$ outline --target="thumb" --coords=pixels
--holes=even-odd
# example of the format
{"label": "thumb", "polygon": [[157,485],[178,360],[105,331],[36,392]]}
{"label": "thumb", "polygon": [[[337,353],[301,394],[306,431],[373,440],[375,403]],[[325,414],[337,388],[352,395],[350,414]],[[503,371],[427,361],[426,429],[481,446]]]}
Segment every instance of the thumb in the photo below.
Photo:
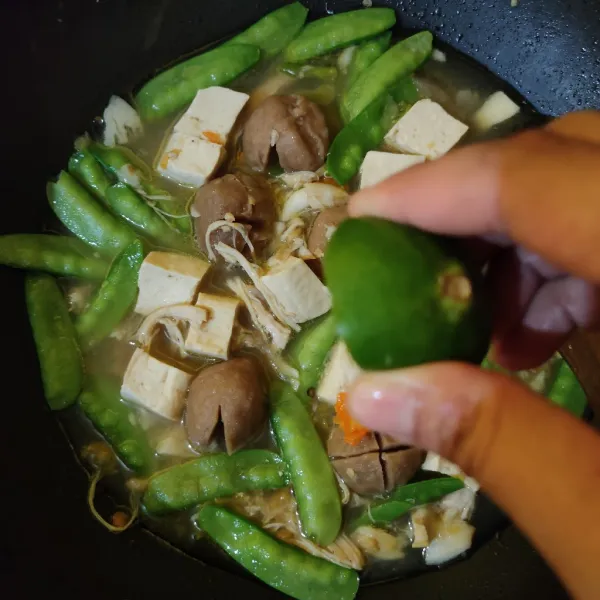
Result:
{"label": "thumb", "polygon": [[600,598],[600,577],[597,573],[594,557],[600,556],[600,521],[597,510],[600,505],[600,437],[589,427],[508,377],[484,371],[469,365],[449,362],[432,364],[404,370],[364,374],[349,391],[349,409],[357,420],[371,429],[394,436],[403,443],[434,451],[454,462],[479,481],[484,491],[498,503],[538,548],[577,598]]}

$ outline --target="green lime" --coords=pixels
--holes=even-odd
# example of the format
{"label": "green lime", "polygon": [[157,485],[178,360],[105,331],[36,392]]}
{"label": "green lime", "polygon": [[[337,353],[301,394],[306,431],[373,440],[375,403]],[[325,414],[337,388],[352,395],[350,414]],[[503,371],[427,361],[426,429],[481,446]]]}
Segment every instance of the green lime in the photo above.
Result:
{"label": "green lime", "polygon": [[451,251],[447,240],[407,226],[376,218],[360,218],[343,221],[330,240],[324,258],[325,278],[333,298],[333,312],[339,336],[344,339],[353,357],[362,368],[373,370],[406,367],[439,360],[459,360],[480,363],[489,348],[491,325],[490,313],[482,292],[482,275],[471,271]]}

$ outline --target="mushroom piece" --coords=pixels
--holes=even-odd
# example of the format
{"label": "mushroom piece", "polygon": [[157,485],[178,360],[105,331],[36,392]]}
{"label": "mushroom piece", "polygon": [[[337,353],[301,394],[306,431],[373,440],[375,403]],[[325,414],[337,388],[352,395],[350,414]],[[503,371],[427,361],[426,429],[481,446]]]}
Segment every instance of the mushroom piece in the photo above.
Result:
{"label": "mushroom piece", "polygon": [[347,205],[339,205],[321,211],[315,219],[310,230],[307,242],[309,251],[317,258],[323,258],[325,249],[330,239],[338,225],[348,217]]}
{"label": "mushroom piece", "polygon": [[264,376],[258,363],[251,358],[241,357],[207,367],[200,372],[192,382],[188,393],[185,422],[188,438],[192,444],[206,448],[214,438],[222,423],[226,451],[230,454],[241,448],[259,434],[267,419]]}
{"label": "mushroom piece", "polygon": [[344,435],[341,429],[336,426],[331,430],[327,445],[328,453],[332,460],[332,464],[338,475],[350,489],[359,494],[369,495],[382,493],[393,489],[408,482],[414,475],[420,467],[424,458],[423,452],[415,448],[402,446],[399,442],[388,436],[382,436],[372,433],[367,434],[358,444],[354,445],[347,444],[344,440]]}
{"label": "mushroom piece", "polygon": [[[253,245],[257,249],[263,248],[269,240],[276,217],[275,205],[270,187],[260,176],[241,173],[226,175],[210,182],[201,187],[196,193],[191,214],[196,217],[195,226],[198,244],[204,251],[208,251],[206,239],[210,226],[217,221],[233,221],[244,226]],[[247,242],[234,227],[225,225],[212,231],[209,236],[211,245],[221,242],[242,251]]]}
{"label": "mushroom piece", "polygon": [[324,115],[318,105],[299,95],[287,95],[283,96],[272,96],[263,101],[248,119],[243,132],[243,151],[246,162],[254,170],[264,173],[268,164],[271,150],[274,146],[281,166],[286,172],[303,171],[315,171],[324,164],[329,144],[329,134]]}

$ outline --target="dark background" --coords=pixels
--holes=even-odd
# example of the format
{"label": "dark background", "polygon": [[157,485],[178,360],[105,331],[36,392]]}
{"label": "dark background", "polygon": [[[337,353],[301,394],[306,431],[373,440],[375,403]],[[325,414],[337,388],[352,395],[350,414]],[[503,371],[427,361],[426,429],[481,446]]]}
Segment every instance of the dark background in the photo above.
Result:
{"label": "dark background", "polygon": [[[117,0],[1,1],[2,47],[2,203],[1,232],[40,231],[50,219],[44,191],[46,180],[66,165],[74,137],[87,129],[90,118],[102,110],[112,92],[125,92],[159,67],[199,47],[240,30],[283,2],[275,0]],[[0,270],[0,296],[4,350],[1,371],[3,384],[0,441],[1,470],[0,591],[5,598],[32,598],[53,593],[63,598],[110,598],[116,600],[193,596],[209,599],[244,593],[250,597],[275,598],[279,595],[257,583],[203,565],[170,548],[138,527],[117,537],[106,532],[88,514],[85,497],[88,483],[56,421],[45,407],[24,305],[21,273],[5,269]],[[508,0],[401,0],[374,3],[398,7],[402,27],[431,29],[439,38],[477,59],[512,84],[539,110],[550,115],[600,105],[600,3],[590,1],[524,0],[514,9]],[[467,561],[445,570],[402,582],[365,589],[360,597],[428,599],[565,599],[566,595],[543,562],[514,529],[509,529]],[[359,2],[341,0],[309,1],[312,16],[361,6]]]}

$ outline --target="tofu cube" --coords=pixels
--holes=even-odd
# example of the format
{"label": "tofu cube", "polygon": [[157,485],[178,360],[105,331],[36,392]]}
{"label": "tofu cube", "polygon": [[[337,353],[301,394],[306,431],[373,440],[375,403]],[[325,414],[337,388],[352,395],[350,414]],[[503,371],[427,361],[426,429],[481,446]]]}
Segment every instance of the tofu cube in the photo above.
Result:
{"label": "tofu cube", "polygon": [[375,185],[396,174],[414,165],[419,164],[425,161],[425,156],[400,154],[387,152],[369,151],[365,157],[361,167],[360,189]]}
{"label": "tofu cube", "polygon": [[137,404],[167,419],[179,420],[182,415],[188,388],[193,375],[158,360],[141,349],[136,349],[128,365],[121,389],[121,396],[125,399]]}
{"label": "tofu cube", "polygon": [[160,308],[175,304],[192,304],[199,285],[210,268],[210,264],[198,258],[170,252],[154,251],[149,253],[143,262],[139,272],[138,281],[139,292],[135,311],[140,314],[147,315]]}
{"label": "tofu cube", "polygon": [[497,91],[489,96],[473,116],[473,123],[476,129],[480,131],[484,131],[493,127],[515,116],[520,110],[519,106],[514,102],[502,91]]}
{"label": "tofu cube", "polygon": [[192,450],[188,442],[186,430],[179,422],[178,424],[169,425],[167,429],[161,432],[156,441],[155,448],[157,454],[164,456],[188,458],[196,455]]}
{"label": "tofu cube", "polygon": [[328,312],[331,307],[331,296],[329,291],[304,261],[292,256],[277,265],[260,278],[262,282],[276,298],[285,314],[293,321],[298,324],[311,320]]}
{"label": "tofu cube", "polygon": [[216,358],[227,359],[229,355],[229,348],[237,313],[240,303],[238,299],[229,297],[200,293],[195,305],[206,309],[208,316],[207,321],[200,325],[191,325],[185,341],[185,349],[191,353],[208,356]]}
{"label": "tofu cube", "polygon": [[158,163],[157,170],[160,174],[182,184],[194,187],[200,187],[210,178],[221,163],[225,155],[224,146],[196,137],[187,135],[176,131],[170,137],[164,150],[160,156]]}
{"label": "tofu cube", "polygon": [[463,471],[457,465],[433,452],[429,451],[426,456],[421,468],[427,471],[435,471],[444,474],[462,479],[467,487],[476,492],[478,491],[480,487],[478,482],[473,478],[465,475]]}
{"label": "tofu cube", "polygon": [[391,148],[397,151],[420,155],[433,159],[438,158],[446,153],[459,142],[468,130],[468,126],[459,121],[446,112],[442,106],[429,99],[423,99],[413,105],[385,136],[385,143]]}
{"label": "tofu cube", "polygon": [[329,359],[325,367],[324,372],[317,388],[317,398],[322,401],[334,405],[339,394],[347,389],[361,373],[362,371],[351,356],[345,343],[339,340],[332,348]]}
{"label": "tofu cube", "polygon": [[174,132],[200,138],[223,146],[239,115],[249,98],[248,94],[235,91],[226,88],[215,86],[198,91],[191,105],[174,127]]}

